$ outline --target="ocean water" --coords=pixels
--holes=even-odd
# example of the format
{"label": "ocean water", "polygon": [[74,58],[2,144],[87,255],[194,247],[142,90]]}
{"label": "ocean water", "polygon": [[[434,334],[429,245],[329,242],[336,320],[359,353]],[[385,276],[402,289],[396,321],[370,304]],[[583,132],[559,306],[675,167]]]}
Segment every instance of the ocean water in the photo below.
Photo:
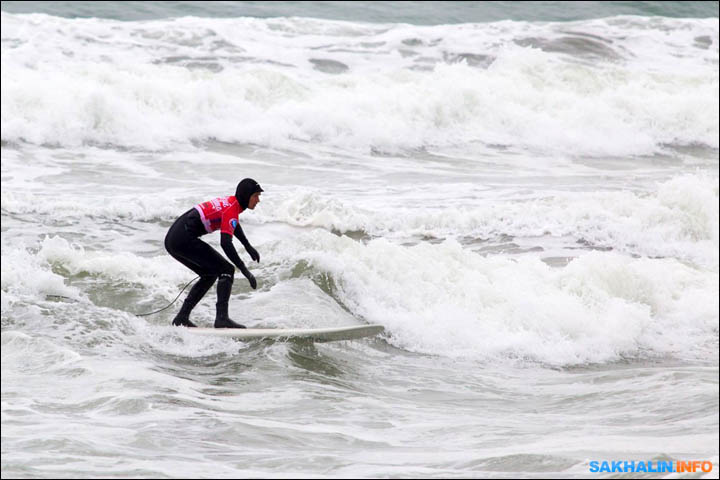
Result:
{"label": "ocean water", "polygon": [[[718,477],[718,137],[718,2],[2,2],[2,477],[33,478],[381,477],[474,478],[603,477],[589,470],[592,461],[710,461],[714,469],[695,476]],[[238,272],[230,304],[231,317],[251,327],[311,327],[381,323],[387,332],[376,338],[334,343],[250,342],[198,337],[169,325],[182,300],[154,316],[135,316],[167,306],[195,275],[166,254],[162,240],[174,219],[196,203],[232,193],[242,177],[256,178],[265,190],[258,207],[239,216],[243,229],[262,257],[256,264],[235,244],[260,284],[253,291]],[[196,324],[213,325],[215,289],[192,312]],[[202,238],[219,249],[217,234]]]}

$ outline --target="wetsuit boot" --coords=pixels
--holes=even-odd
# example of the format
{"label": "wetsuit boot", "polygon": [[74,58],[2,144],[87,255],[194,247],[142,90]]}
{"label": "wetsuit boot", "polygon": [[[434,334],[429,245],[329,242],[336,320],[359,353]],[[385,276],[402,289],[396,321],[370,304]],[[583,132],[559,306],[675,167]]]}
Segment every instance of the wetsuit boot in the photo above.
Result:
{"label": "wetsuit boot", "polygon": [[189,315],[192,310],[203,297],[205,294],[214,283],[216,278],[215,276],[203,276],[193,287],[188,294],[180,310],[174,319],[172,323],[175,326],[197,327],[194,323],[189,320]]}
{"label": "wetsuit boot", "polygon": [[233,280],[233,276],[228,274],[221,274],[218,283],[218,301],[216,305],[216,317],[214,325],[215,328],[247,328],[243,325],[235,322],[228,317],[228,304]]}

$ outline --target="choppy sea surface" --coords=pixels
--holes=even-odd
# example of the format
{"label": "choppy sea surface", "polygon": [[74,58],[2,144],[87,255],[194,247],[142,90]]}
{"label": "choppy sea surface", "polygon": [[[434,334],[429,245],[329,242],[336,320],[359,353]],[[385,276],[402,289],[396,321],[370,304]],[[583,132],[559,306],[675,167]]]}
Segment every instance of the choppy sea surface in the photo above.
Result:
{"label": "choppy sea surface", "polygon": [[[711,461],[714,469],[699,476],[718,476],[718,2],[31,2],[2,2],[2,478],[413,477],[600,477],[614,474],[589,472],[592,461]],[[166,307],[195,275],[164,252],[163,237],[174,219],[198,202],[231,194],[243,177],[254,177],[265,189],[258,207],[239,216],[245,232],[262,257],[257,264],[235,243],[260,285],[253,291],[238,272],[230,304],[231,318],[252,327],[317,327],[380,323],[387,329],[381,337],[335,343],[247,342],[197,336],[169,325],[185,294],[170,308],[147,318],[134,315]],[[213,288],[192,313],[195,323],[211,327],[216,307]],[[218,235],[202,237],[219,250]]]}

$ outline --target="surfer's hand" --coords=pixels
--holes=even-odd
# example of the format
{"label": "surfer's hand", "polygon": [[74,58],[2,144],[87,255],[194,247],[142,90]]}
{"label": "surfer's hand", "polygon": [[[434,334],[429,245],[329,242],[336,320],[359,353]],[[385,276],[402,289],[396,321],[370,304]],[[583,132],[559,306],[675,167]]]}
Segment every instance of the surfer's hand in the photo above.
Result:
{"label": "surfer's hand", "polygon": [[257,288],[257,282],[255,278],[249,270],[243,265],[242,265],[240,269],[243,274],[248,280],[252,288],[255,289]]}
{"label": "surfer's hand", "polygon": [[258,254],[257,250],[248,243],[245,247],[247,252],[254,261],[259,262],[260,258],[259,254]]}
{"label": "surfer's hand", "polygon": [[254,276],[249,272],[247,272],[246,278],[247,278],[252,288],[255,289],[257,288],[257,282]]}

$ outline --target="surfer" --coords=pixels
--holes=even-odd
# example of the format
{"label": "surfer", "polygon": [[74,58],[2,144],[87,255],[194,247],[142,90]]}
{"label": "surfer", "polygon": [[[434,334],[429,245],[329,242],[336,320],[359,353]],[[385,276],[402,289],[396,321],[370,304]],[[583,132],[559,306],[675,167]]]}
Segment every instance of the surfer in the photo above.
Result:
{"label": "surfer", "polygon": [[179,217],[170,228],[165,239],[165,247],[171,256],[199,275],[200,279],[189,292],[179,312],[171,323],[176,326],[197,327],[189,319],[189,315],[192,310],[217,280],[217,296],[215,328],[247,328],[228,317],[228,304],[234,277],[235,268],[213,248],[198,237],[219,229],[221,233],[221,246],[226,255],[247,279],[254,290],[258,286],[255,278],[239,257],[232,243],[233,234],[242,244],[253,261],[259,262],[259,254],[248,241],[238,221],[238,215],[248,208],[253,210],[260,201],[260,195],[263,190],[255,180],[246,177],[237,186],[234,196],[222,197],[198,204]]}

